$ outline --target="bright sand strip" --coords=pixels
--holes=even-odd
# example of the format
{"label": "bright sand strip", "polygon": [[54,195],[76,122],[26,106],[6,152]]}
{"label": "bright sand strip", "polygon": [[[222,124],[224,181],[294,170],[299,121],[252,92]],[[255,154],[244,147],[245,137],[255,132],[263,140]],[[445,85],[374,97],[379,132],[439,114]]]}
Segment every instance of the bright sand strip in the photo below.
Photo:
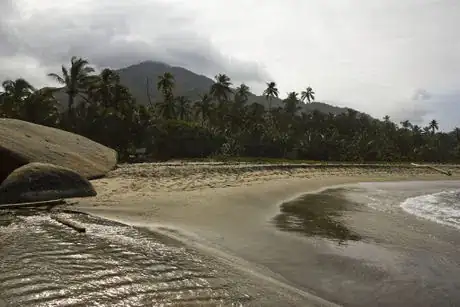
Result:
{"label": "bright sand strip", "polygon": [[254,201],[265,206],[272,206],[297,195],[333,185],[362,182],[377,181],[422,180],[453,180],[460,179],[460,166],[454,165],[440,167],[452,171],[454,176],[447,176],[426,168],[390,166],[366,167],[352,166],[307,166],[297,168],[272,165],[208,163],[179,163],[175,164],[157,163],[144,163],[140,164],[121,165],[109,174],[107,178],[92,181],[98,194],[96,197],[81,201],[80,203],[108,209],[143,213],[143,215],[161,217],[165,213],[180,220],[182,216],[190,219],[190,214],[199,211],[202,218],[207,219],[202,209],[214,211],[225,210],[224,204],[235,205],[235,203]]}
{"label": "bright sand strip", "polygon": [[[216,255],[222,258],[230,254],[245,258],[245,248],[251,244],[252,257],[260,255],[262,260],[267,243],[261,244],[257,241],[267,240],[267,233],[262,230],[272,226],[267,222],[278,213],[280,203],[304,193],[335,185],[373,181],[426,180],[441,180],[460,179],[459,170],[456,166],[446,167],[453,172],[453,176],[449,177],[426,168],[374,167],[307,167],[303,168],[261,167],[256,165],[196,164],[189,163],[176,165],[166,164],[147,164],[123,165],[111,173],[108,178],[92,181],[99,195],[89,199],[82,199],[76,207],[90,213],[130,224],[148,226],[161,230],[159,226],[180,230],[174,234],[181,234],[184,241],[214,247],[222,253]],[[287,283],[281,276],[277,276],[257,267],[261,273]],[[273,231],[273,242],[279,239],[285,239],[286,234]],[[238,265],[249,267],[244,263],[239,261]],[[256,250],[260,244],[260,251]],[[251,269],[256,268],[250,264]]]}

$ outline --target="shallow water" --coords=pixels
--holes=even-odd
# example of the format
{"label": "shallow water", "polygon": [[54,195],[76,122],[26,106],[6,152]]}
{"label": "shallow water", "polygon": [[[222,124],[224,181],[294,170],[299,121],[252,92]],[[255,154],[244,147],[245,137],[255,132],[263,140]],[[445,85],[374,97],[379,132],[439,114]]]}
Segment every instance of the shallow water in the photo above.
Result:
{"label": "shallow water", "polygon": [[[285,269],[285,265],[270,265],[273,270],[278,270],[295,282],[298,286],[308,288],[335,302],[359,306],[365,306],[374,302],[387,306],[450,306],[460,304],[460,235],[458,231],[460,219],[460,205],[459,182],[413,182],[365,183],[328,189],[317,193],[308,194],[280,205],[280,213],[271,221],[279,230],[297,235],[297,246],[290,245],[291,254],[305,252],[305,246],[315,246],[316,253],[314,257],[298,265],[298,269],[310,277],[302,279]],[[328,286],[310,282],[313,275],[315,280],[327,280]]]}
{"label": "shallow water", "polygon": [[[207,222],[200,218],[199,223],[190,218],[183,221],[181,226],[214,247],[241,258],[258,267],[266,268],[294,287],[312,293],[335,303],[348,306],[449,306],[460,305],[460,237],[458,229],[428,220],[407,212],[401,205],[409,198],[459,188],[459,182],[449,181],[445,182],[411,182],[367,183],[338,186],[315,193],[310,193],[278,205],[277,212],[269,215],[273,210],[272,206],[256,206],[249,203],[234,204],[220,211]],[[229,219],[233,210],[239,214],[238,220]],[[245,206],[251,209],[243,211]]]}
{"label": "shallow water", "polygon": [[336,240],[343,243],[350,240],[355,241],[361,240],[361,236],[347,228],[340,219],[349,208],[351,201],[345,199],[341,194],[347,190],[340,188],[327,190],[327,193],[316,193],[303,196],[280,205],[280,213],[272,221],[280,230],[301,233],[307,236],[318,236]]}
{"label": "shallow water", "polygon": [[[136,214],[132,218],[127,211],[119,215],[120,219],[150,227],[154,230],[172,230],[188,244],[198,242],[244,264],[248,271],[261,272],[301,291],[312,293],[335,303],[347,306],[460,306],[460,237],[458,229],[446,222],[456,223],[446,218],[447,206],[455,207],[459,181],[442,182],[412,182],[366,183],[334,187],[315,193],[310,193],[281,204],[253,204],[240,197],[239,202],[225,205],[214,211],[208,207],[207,219],[191,214],[186,217],[173,215],[174,211],[158,211],[156,217]],[[117,305],[140,306],[161,302],[180,305],[195,303],[213,305],[252,304],[254,296],[247,286],[229,277],[219,264],[192,250],[145,229],[130,227],[85,215],[69,215],[68,217],[85,225],[89,232],[80,236],[44,215],[13,217],[0,214],[0,254],[5,256],[0,260],[0,297],[15,306],[42,305]],[[427,202],[433,193],[444,205],[438,207],[433,201]],[[306,306],[302,302],[293,306]],[[161,229],[155,223],[162,223]],[[428,217],[432,213],[439,215]]]}
{"label": "shallow water", "polygon": [[191,304],[210,305],[224,304],[237,306],[242,302],[248,302],[251,298],[243,292],[237,291],[223,275],[219,276],[217,267],[186,248],[168,243],[148,231],[119,224],[84,215],[74,214],[66,214],[66,218],[76,221],[88,228],[86,234],[79,234],[51,219],[48,214],[13,216],[4,214],[0,219],[0,298],[13,306],[112,306],[187,305]]}

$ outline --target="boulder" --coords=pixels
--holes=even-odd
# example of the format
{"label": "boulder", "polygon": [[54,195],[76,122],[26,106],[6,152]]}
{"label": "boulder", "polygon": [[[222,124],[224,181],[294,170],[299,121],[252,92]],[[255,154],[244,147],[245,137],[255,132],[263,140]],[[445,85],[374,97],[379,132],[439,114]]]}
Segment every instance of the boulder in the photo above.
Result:
{"label": "boulder", "polygon": [[59,166],[43,163],[30,163],[15,170],[4,180],[0,186],[0,204],[45,201],[66,198],[95,196],[96,192],[91,184],[87,179],[76,172],[70,169]]}
{"label": "boulder", "polygon": [[0,118],[0,183],[15,169],[26,164],[34,162],[48,163],[72,169],[81,175],[89,179],[101,177],[116,166],[117,160],[117,155],[116,151],[82,136],[62,130],[13,119]]}

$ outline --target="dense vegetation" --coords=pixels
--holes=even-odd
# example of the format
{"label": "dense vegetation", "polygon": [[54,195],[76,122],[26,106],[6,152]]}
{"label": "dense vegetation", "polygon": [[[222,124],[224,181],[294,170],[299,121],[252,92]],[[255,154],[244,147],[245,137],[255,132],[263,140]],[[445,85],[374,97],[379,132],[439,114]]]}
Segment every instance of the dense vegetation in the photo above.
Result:
{"label": "dense vegetation", "polygon": [[[63,66],[61,72],[48,75],[62,85],[62,88],[48,88],[36,89],[24,79],[3,81],[3,90],[0,94],[0,116],[19,119],[67,130],[83,135],[117,150],[123,160],[137,148],[146,148],[149,155],[156,159],[206,157],[213,155],[299,159],[331,161],[426,161],[447,162],[460,161],[460,128],[448,133],[438,132],[438,124],[435,119],[426,127],[412,125],[408,120],[398,124],[391,122],[388,116],[378,120],[350,109],[342,114],[325,114],[315,111],[308,113],[301,112],[301,104],[314,101],[314,91],[309,87],[300,93],[292,92],[284,99],[282,107],[272,105],[271,101],[280,95],[275,82],[268,82],[263,95],[266,99],[268,107],[250,100],[250,88],[243,83],[233,90],[230,78],[224,74],[217,75],[208,92],[201,94],[199,100],[191,101],[188,97],[175,95],[176,78],[170,73],[165,73],[156,80],[157,89],[161,92],[163,98],[158,101],[151,99],[148,106],[137,104],[127,87],[122,85],[116,71],[105,69],[98,75],[85,59],[73,57],[69,67]],[[58,93],[66,93],[66,102],[59,101],[55,98]]]}

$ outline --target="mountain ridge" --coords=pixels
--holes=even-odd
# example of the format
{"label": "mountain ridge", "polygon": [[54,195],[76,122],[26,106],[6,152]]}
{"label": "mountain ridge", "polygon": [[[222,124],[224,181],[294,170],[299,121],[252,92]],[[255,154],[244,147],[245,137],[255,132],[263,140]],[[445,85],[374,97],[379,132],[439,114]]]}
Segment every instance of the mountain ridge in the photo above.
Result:
{"label": "mountain ridge", "polygon": [[[176,87],[173,94],[177,95],[188,96],[193,100],[198,99],[200,94],[208,93],[212,84],[214,84],[214,80],[204,75],[196,73],[183,67],[173,66],[166,63],[154,61],[145,61],[115,70],[120,76],[121,83],[129,88],[137,102],[144,105],[148,105],[147,88],[147,77],[150,81],[149,93],[153,102],[157,101],[161,99],[161,95],[156,88],[156,83],[159,77],[165,72],[169,72],[174,75],[176,82]],[[326,113],[330,113],[337,114],[345,112],[349,108],[344,108],[321,102],[313,102],[302,105],[303,111],[308,112],[316,110]],[[264,96],[255,94],[251,92],[248,103],[258,103],[268,107],[268,103]],[[272,102],[272,106],[274,107],[283,105],[282,99],[276,97]],[[142,84],[143,88],[139,85]]]}
{"label": "mountain ridge", "polygon": [[[120,76],[120,83],[128,88],[138,104],[145,105],[149,105],[149,95],[152,102],[154,104],[162,99],[162,95],[157,88],[158,77],[162,75],[166,72],[172,73],[176,81],[174,92],[175,96],[186,96],[193,101],[199,99],[199,96],[209,92],[210,87],[215,83],[214,80],[204,75],[196,73],[183,67],[175,66],[162,62],[148,60],[122,68],[113,70]],[[339,107],[323,102],[311,102],[313,103],[302,104],[302,111],[307,113],[316,110],[325,113],[339,114],[346,112],[348,108]],[[268,108],[268,102],[264,96],[255,94],[251,92],[247,103],[258,103]],[[62,110],[67,107],[67,102],[66,94],[62,91],[58,91],[55,96],[61,104]],[[283,106],[283,100],[275,97],[272,101],[272,107]],[[81,99],[75,99],[77,103]],[[237,86],[233,83],[233,88]]]}

